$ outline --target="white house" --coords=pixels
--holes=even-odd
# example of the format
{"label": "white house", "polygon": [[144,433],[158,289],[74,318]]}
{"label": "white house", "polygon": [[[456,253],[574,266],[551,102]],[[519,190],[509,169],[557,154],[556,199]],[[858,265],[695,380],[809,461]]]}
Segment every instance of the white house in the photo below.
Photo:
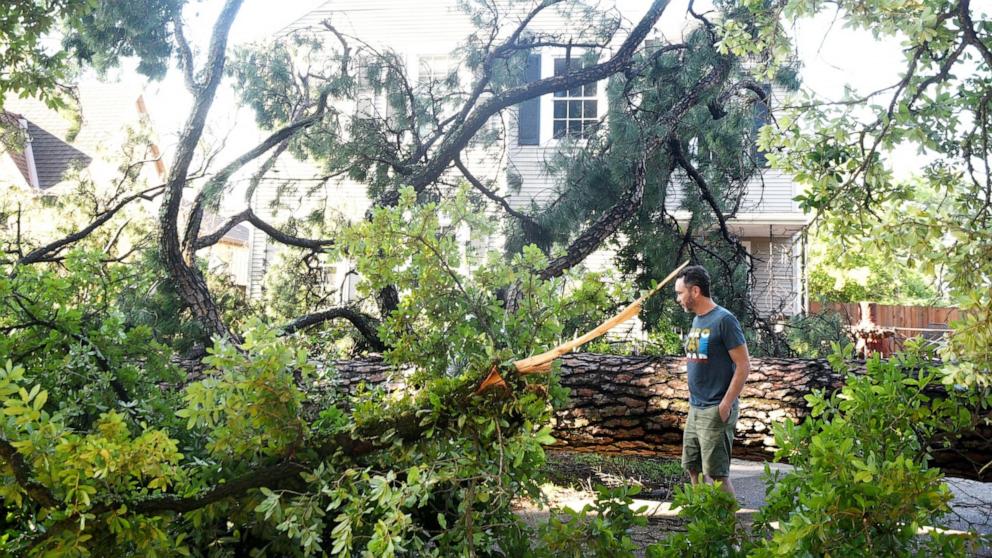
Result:
{"label": "white house", "polygon": [[[376,47],[388,47],[401,54],[413,79],[426,72],[446,71],[458,61],[451,53],[473,28],[470,21],[453,0],[420,0],[416,2],[398,2],[390,0],[331,0],[308,13],[278,34],[277,39],[299,30],[323,31],[323,21],[330,21],[336,29]],[[742,238],[756,261],[752,292],[757,309],[768,316],[797,314],[805,309],[804,280],[802,273],[802,232],[808,220],[794,200],[799,185],[777,171],[768,170],[749,184],[747,194],[736,216],[727,222],[732,231]],[[551,201],[555,192],[555,177],[547,174],[544,164],[559,146],[560,136],[602,116],[607,101],[602,83],[561,94],[549,94],[521,105],[508,116],[517,121],[508,126],[504,150],[488,153],[468,153],[473,172],[482,180],[491,180],[502,194],[508,194],[507,177],[513,174],[520,179],[520,191],[508,197],[512,205],[522,208]],[[275,222],[293,212],[269,208],[281,179],[308,175],[305,164],[282,158],[272,178],[258,187],[251,202],[255,211]],[[266,269],[280,249],[254,229],[249,234],[251,272],[248,281],[249,293],[261,297]],[[333,189],[334,209],[347,219],[362,219],[369,204],[364,185],[340,179],[327,186]],[[552,76],[564,55],[563,49],[544,48],[528,67],[531,79]],[[617,0],[617,8],[630,20],[637,21],[646,3],[640,0]],[[531,22],[531,29],[560,29],[560,16],[548,11]],[[611,253],[603,251],[589,256],[584,266],[595,271],[611,266]],[[668,209],[679,218],[688,217],[680,208],[681,196],[696,195],[692,189],[683,189],[668,198]],[[517,3],[506,13],[506,33],[526,14],[526,3]],[[348,286],[348,262],[339,262],[333,270],[331,281]],[[366,106],[355,110],[386,110],[382,99],[369,98]],[[307,206],[307,200],[300,199],[300,207]],[[347,287],[341,297],[347,299]]]}

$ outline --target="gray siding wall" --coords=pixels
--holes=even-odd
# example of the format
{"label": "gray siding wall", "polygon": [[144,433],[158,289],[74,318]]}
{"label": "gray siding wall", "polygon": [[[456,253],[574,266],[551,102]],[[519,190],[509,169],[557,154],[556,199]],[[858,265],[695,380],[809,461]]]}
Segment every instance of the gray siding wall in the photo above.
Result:
{"label": "gray siding wall", "polygon": [[752,289],[752,298],[759,313],[766,318],[780,313],[790,317],[802,311],[802,283],[799,279],[801,262],[799,260],[799,236],[787,238],[746,238],[750,242],[754,271],[754,283]]}
{"label": "gray siding wall", "polygon": [[[802,213],[793,198],[799,193],[798,185],[788,176],[780,171],[772,169],[766,169],[761,175],[753,177],[748,183],[744,198],[739,209],[739,213],[775,214],[788,213]],[[673,185],[666,200],[666,208],[671,212],[679,210],[686,196],[700,197],[699,189],[687,179],[684,175],[680,175]]]}

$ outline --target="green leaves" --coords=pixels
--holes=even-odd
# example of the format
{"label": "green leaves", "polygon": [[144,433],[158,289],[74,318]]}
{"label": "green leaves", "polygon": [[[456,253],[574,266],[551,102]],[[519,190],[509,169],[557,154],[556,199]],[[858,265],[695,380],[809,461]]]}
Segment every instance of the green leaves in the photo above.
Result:
{"label": "green leaves", "polygon": [[736,513],[739,507],[735,498],[717,486],[705,483],[694,486],[684,485],[675,489],[672,505],[679,510],[679,516],[690,521],[685,533],[674,533],[663,542],[649,546],[646,551],[646,556],[650,558],[702,558],[712,556],[739,557],[747,556],[755,541],[737,520]]}
{"label": "green leaves", "polygon": [[755,523],[762,525],[779,522],[779,529],[769,531],[770,541],[761,545],[755,556],[775,556],[791,554],[840,555],[855,551],[872,556],[903,554],[913,549],[940,548],[949,555],[963,555],[963,543],[934,534],[930,539],[918,538],[915,528],[906,529],[906,525],[939,525],[939,518],[946,512],[950,494],[938,470],[926,467],[932,438],[964,426],[965,402],[953,397],[936,401],[927,395],[927,389],[939,376],[939,372],[916,355],[907,353],[892,361],[870,360],[866,376],[849,375],[841,392],[828,396],[820,391],[807,398],[814,416],[798,426],[787,423],[775,426],[775,442],[781,448],[778,457],[787,457],[796,470],[771,482],[767,505]]}
{"label": "green leaves", "polygon": [[569,557],[632,558],[637,548],[629,534],[631,528],[648,524],[643,514],[645,508],[633,509],[634,498],[641,491],[639,486],[609,488],[597,485],[595,502],[585,505],[580,511],[566,507],[551,510],[549,521],[537,530],[538,543],[525,555],[535,558]]}
{"label": "green leaves", "polygon": [[304,442],[308,428],[299,415],[304,395],[296,383],[295,374],[306,377],[312,368],[305,353],[299,352],[288,342],[277,338],[277,332],[256,323],[245,334],[241,347],[219,340],[204,361],[212,367],[208,377],[187,387],[184,396],[186,407],[175,412],[177,416],[186,420],[186,429],[203,428],[208,437],[207,447],[213,457],[222,461],[249,459],[280,454],[292,444]]}

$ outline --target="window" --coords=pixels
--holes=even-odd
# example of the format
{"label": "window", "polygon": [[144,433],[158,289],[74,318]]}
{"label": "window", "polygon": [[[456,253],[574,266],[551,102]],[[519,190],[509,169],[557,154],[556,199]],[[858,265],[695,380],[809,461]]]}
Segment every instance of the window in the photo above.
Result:
{"label": "window", "polygon": [[452,59],[447,55],[420,55],[418,58],[417,81],[418,86],[425,87],[435,87],[436,83],[447,80],[454,66]]}
{"label": "window", "polygon": [[[558,139],[567,137],[578,138],[584,138],[590,136],[598,123],[598,83],[592,83],[581,86],[577,86],[567,90],[556,91],[553,95],[553,137]],[[583,62],[577,59],[554,58],[554,75],[558,76],[577,69],[584,67]]]}

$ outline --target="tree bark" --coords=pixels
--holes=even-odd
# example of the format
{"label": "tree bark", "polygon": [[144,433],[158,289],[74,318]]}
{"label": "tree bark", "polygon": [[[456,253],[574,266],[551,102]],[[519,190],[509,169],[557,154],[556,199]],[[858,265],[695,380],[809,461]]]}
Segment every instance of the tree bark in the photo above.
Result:
{"label": "tree bark", "polygon": [[[572,390],[569,401],[556,411],[554,434],[560,448],[578,451],[675,457],[680,455],[683,429],[688,409],[688,394],[684,359],[679,357],[630,357],[577,353],[564,357],[560,373],[562,385]],[[741,396],[740,412],[733,452],[734,457],[753,461],[772,460],[775,448],[771,424],[785,419],[798,423],[810,413],[805,397],[815,389],[833,390],[842,387],[844,377],[834,372],[825,360],[754,358],[750,375]],[[949,449],[935,451],[933,463],[949,475],[986,481],[992,480],[992,467],[981,472],[982,466],[992,460],[992,427],[980,426],[977,430],[967,433]],[[378,360],[358,360],[337,363],[336,368],[345,388],[357,384],[356,377],[361,377],[368,384],[390,382],[390,388],[402,387],[396,376]]]}
{"label": "tree bark", "polygon": [[[555,435],[562,447],[574,450],[676,457],[680,455],[682,434],[688,407],[688,392],[683,358],[674,357],[623,357],[588,354],[576,354],[565,357],[561,372],[562,384],[572,390],[570,401],[556,413]],[[815,389],[840,389],[845,378],[833,371],[825,360],[754,358],[752,362],[752,371],[742,393],[733,456],[748,460],[771,460],[776,449],[771,431],[771,424],[785,419],[798,423],[810,413],[805,397]],[[950,448],[936,450],[931,464],[940,467],[946,474],[985,481],[992,481],[992,467],[982,472],[982,467],[992,459],[992,427],[981,425],[977,430],[967,433]]]}

